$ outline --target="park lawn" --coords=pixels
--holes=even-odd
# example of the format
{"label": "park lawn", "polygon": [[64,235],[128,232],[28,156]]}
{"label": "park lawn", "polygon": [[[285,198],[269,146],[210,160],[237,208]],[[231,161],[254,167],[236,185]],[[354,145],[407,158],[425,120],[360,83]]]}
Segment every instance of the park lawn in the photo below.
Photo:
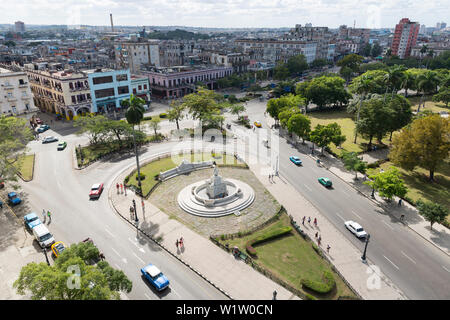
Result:
{"label": "park lawn", "polygon": [[[433,102],[432,100],[432,96],[426,96],[425,98],[424,96],[425,104],[425,108],[421,107],[420,111],[429,110],[430,110],[435,113],[440,113],[438,112],[445,111],[450,112],[450,108],[445,107],[445,104],[440,102]],[[408,98],[411,104],[411,110],[413,111],[417,111],[417,108],[420,101],[420,96],[416,96],[418,97],[414,97]]]}
{"label": "park lawn", "polygon": [[[408,197],[415,201],[422,199],[428,201],[435,202],[450,208],[450,160],[448,160],[443,162],[442,166],[436,171],[434,176],[435,182],[431,183],[428,179],[430,173],[426,170],[418,167],[413,171],[408,171],[398,168],[401,173],[406,185],[408,188],[407,198]],[[385,171],[392,166],[394,166],[392,162],[387,162],[380,165],[380,168],[374,169],[368,169],[378,173],[381,167]],[[450,224],[450,216],[447,216],[447,220]]]}
{"label": "park lawn", "polygon": [[[174,168],[181,163],[184,158],[191,162],[215,160],[218,165],[229,165],[246,167],[246,164],[237,161],[232,155],[219,156],[219,153],[215,159],[210,153],[200,153],[190,154],[177,155],[160,159],[149,163],[140,168],[141,174],[145,174],[145,179],[141,181],[143,195],[147,195],[150,190],[155,186],[158,181],[154,178],[161,172]],[[137,187],[137,171],[129,179],[128,184],[133,185]]]}
{"label": "park lawn", "polygon": [[[310,294],[319,299],[336,299],[340,296],[346,296],[357,297],[347,286],[337,273],[332,271],[330,264],[316,253],[312,246],[312,242],[304,240],[294,229],[290,234],[271,241],[266,242],[254,246],[258,257],[254,259],[257,263],[289,284],[302,292]],[[240,250],[245,252],[246,242],[266,233],[285,226],[291,226],[289,218],[286,214],[282,214],[279,219],[264,228],[244,237],[225,240],[218,240],[224,244],[228,243],[230,247],[237,246]],[[332,272],[336,282],[336,290],[325,295],[321,295],[310,291],[306,291],[302,288],[301,279],[305,278],[317,281],[322,281],[323,272],[327,270]]]}
{"label": "park lawn", "polygon": [[20,162],[20,167],[16,165],[16,169],[17,169],[24,180],[31,180],[33,177],[34,163],[34,159],[35,155],[33,154],[31,155],[26,155],[22,157],[19,162]]}
{"label": "park lawn", "polygon": [[[339,124],[341,128],[342,134],[346,136],[346,141],[341,145],[342,149],[338,149],[332,142],[329,146],[332,151],[337,154],[340,155],[343,149],[349,152],[361,152],[365,150],[365,146],[369,141],[361,137],[361,135],[358,135],[356,144],[353,143],[354,139],[355,131],[355,123],[353,120],[353,116],[345,111],[332,111],[328,112],[311,112],[307,114],[311,121],[311,130],[313,130],[317,124],[327,125],[331,123],[335,122]],[[388,138],[385,138],[381,141],[385,144],[389,144]],[[376,143],[375,137],[372,141],[372,143]]]}

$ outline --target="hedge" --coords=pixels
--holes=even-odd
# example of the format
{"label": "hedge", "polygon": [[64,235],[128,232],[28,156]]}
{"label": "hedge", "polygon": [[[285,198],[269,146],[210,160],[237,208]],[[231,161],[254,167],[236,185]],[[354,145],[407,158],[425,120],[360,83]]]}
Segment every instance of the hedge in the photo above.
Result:
{"label": "hedge", "polygon": [[253,245],[265,242],[266,241],[276,238],[291,232],[292,228],[288,226],[280,228],[279,228],[272,231],[264,234],[254,239],[250,240],[246,243],[246,250],[250,255],[254,256],[258,255],[256,251],[253,247]]}
{"label": "hedge", "polygon": [[301,284],[305,287],[311,290],[320,294],[324,294],[328,293],[334,289],[335,289],[336,285],[336,283],[332,273],[329,271],[324,271],[323,276],[323,282],[319,282],[307,279],[303,279],[301,280]]}
{"label": "hedge", "polygon": [[150,120],[153,118],[150,116],[145,116],[147,117],[143,117],[144,122],[146,120]]}
{"label": "hedge", "polygon": [[159,116],[161,118],[166,118],[167,116],[167,114],[165,113],[160,113]]}
{"label": "hedge", "polygon": [[[143,173],[141,173],[140,176],[140,180],[144,180],[146,177],[147,176]],[[138,175],[137,172],[135,176],[136,180],[138,179]]]}

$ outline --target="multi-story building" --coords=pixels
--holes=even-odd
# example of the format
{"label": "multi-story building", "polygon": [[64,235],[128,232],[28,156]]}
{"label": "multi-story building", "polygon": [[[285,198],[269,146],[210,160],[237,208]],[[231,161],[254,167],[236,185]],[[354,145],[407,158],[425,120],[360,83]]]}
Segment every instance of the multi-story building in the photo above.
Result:
{"label": "multi-story building", "polygon": [[25,32],[25,26],[24,22],[20,21],[16,21],[18,22],[15,22],[15,32]]}
{"label": "multi-story building", "polygon": [[[450,51],[450,41],[444,41],[440,42],[433,42],[423,43],[412,47],[411,52],[411,56],[419,58],[422,58],[431,54],[435,57],[440,55],[446,52]],[[427,48],[427,52],[423,53],[421,51],[424,44]]]}
{"label": "multi-story building", "polygon": [[180,97],[195,91],[196,87],[196,83],[201,82],[209,89],[214,89],[218,87],[216,81],[221,78],[231,75],[233,71],[233,67],[209,66],[194,67],[182,66],[166,68],[151,68],[141,71],[141,74],[147,76],[149,80],[152,93],[152,97],[163,99],[168,99]]}
{"label": "multi-story building", "polygon": [[105,113],[109,114],[122,109],[121,101],[130,97],[131,91],[131,77],[129,69],[120,70],[104,69],[95,69],[84,71],[87,75],[92,101],[91,113]]}
{"label": "multi-story building", "polygon": [[129,42],[115,42],[115,50],[116,64],[117,68],[129,68],[132,74],[136,73],[140,70],[143,65],[150,65],[158,67],[161,66],[160,61],[159,41],[155,40],[156,41],[137,42],[139,41]]}
{"label": "multi-story building", "polygon": [[[292,40],[270,39],[238,39],[234,42],[243,48],[244,53],[249,54],[250,58],[259,61],[264,60],[269,61],[274,63],[278,61],[287,61],[289,57],[301,54],[305,56],[308,63],[310,63],[316,59],[317,53],[316,55],[317,43],[315,42],[302,41]],[[328,53],[328,45],[326,46],[325,59],[327,59]]]}
{"label": "multi-story building", "polygon": [[249,64],[250,59],[248,54],[242,53],[230,53],[214,51],[208,51],[206,50],[200,54],[202,60],[208,63],[221,66],[229,67],[233,67],[233,73],[241,73],[246,72]]}
{"label": "multi-story building", "polygon": [[334,34],[326,27],[313,27],[310,23],[303,27],[299,24],[298,24],[288,33],[283,36],[283,40],[293,40],[309,42],[316,42],[316,55],[315,59],[329,59],[329,45],[334,38]]}
{"label": "multi-story building", "polygon": [[22,71],[15,71],[0,67],[0,115],[24,115],[28,118],[31,118],[32,114],[38,111],[34,103],[32,94],[26,73]]}
{"label": "multi-story building", "polygon": [[144,76],[131,75],[131,84],[132,94],[145,100],[148,105],[151,101],[151,90],[150,86],[149,79],[148,77]]}
{"label": "multi-story building", "polygon": [[418,22],[412,22],[407,18],[402,18],[396,26],[391,46],[392,54],[396,55],[402,59],[410,56],[411,52],[411,48],[415,46],[420,26]]}

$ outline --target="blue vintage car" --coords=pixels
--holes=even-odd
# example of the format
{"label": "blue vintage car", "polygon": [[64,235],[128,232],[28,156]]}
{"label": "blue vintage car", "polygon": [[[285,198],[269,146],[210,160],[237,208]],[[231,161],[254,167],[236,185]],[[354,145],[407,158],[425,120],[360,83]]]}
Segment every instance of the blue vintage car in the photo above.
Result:
{"label": "blue vintage car", "polygon": [[39,133],[45,132],[47,130],[51,128],[49,126],[44,124],[45,125],[41,125],[35,130]]}
{"label": "blue vintage car", "polygon": [[13,192],[9,192],[11,193],[8,193],[8,199],[10,204],[15,205],[20,204],[21,202],[21,201],[20,197],[18,197],[17,193]]}
{"label": "blue vintage car", "polygon": [[319,183],[328,188],[332,187],[332,183],[330,179],[325,177],[322,177],[318,178]]}
{"label": "blue vintage car", "polygon": [[302,161],[296,156],[290,156],[290,161],[297,165],[302,165]]}
{"label": "blue vintage car", "polygon": [[36,226],[42,223],[38,217],[36,213],[32,212],[34,213],[30,213],[24,216],[24,222],[26,227],[30,230],[31,230]]}
{"label": "blue vintage car", "polygon": [[141,267],[141,272],[144,277],[150,282],[150,284],[154,286],[156,290],[161,291],[168,287],[169,285],[169,281],[165,275],[155,266],[151,264],[148,264],[148,265],[142,268]]}

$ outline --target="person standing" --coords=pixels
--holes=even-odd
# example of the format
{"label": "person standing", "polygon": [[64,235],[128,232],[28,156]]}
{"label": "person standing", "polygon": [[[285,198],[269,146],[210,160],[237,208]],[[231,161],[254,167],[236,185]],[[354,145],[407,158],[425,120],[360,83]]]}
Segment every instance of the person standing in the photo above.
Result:
{"label": "person standing", "polygon": [[317,218],[314,218],[314,225],[317,226]]}
{"label": "person standing", "polygon": [[310,224],[311,219],[312,218],[308,217],[308,224]]}
{"label": "person standing", "polygon": [[122,183],[120,184],[121,194],[123,194],[123,184]]}
{"label": "person standing", "polygon": [[180,237],[180,248],[183,247],[184,249],[184,246],[183,237]]}
{"label": "person standing", "polygon": [[304,225],[305,219],[307,217],[304,216],[302,220],[302,225]]}
{"label": "person standing", "polygon": [[327,245],[327,253],[329,253],[330,247],[330,245]]}
{"label": "person standing", "polygon": [[125,197],[127,195],[126,191],[127,187],[126,189],[126,184],[122,185],[124,186],[124,191]]}
{"label": "person standing", "polygon": [[179,244],[179,241],[177,238],[176,243],[176,247],[178,251]]}
{"label": "person standing", "polygon": [[119,187],[120,189],[119,183],[116,183],[117,194],[119,194]]}
{"label": "person standing", "polygon": [[49,224],[51,221],[51,212],[49,211],[47,211],[47,215],[49,219]]}

